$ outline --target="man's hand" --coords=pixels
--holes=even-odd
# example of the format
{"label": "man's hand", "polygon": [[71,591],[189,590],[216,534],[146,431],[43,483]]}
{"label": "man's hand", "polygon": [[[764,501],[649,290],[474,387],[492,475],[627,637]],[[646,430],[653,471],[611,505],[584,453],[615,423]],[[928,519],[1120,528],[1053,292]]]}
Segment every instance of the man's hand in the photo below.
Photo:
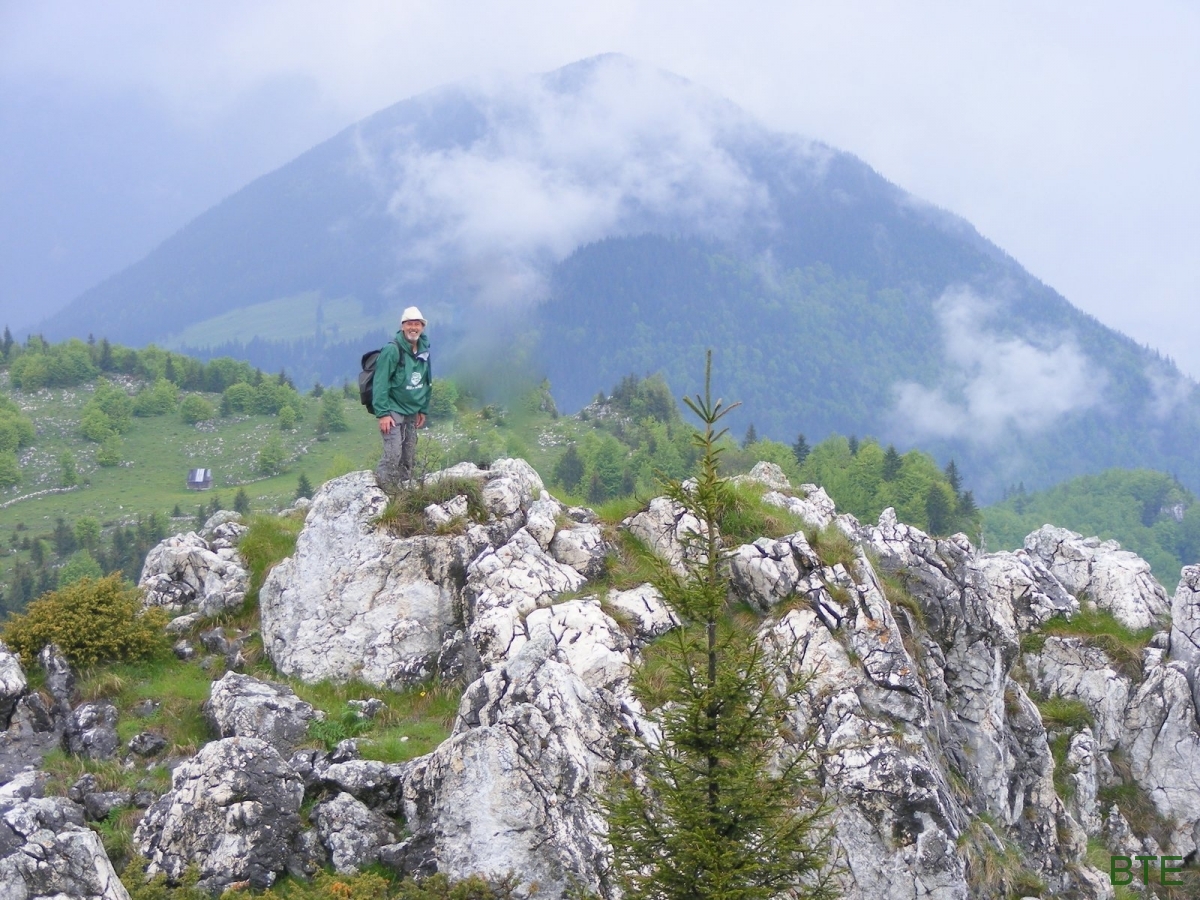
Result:
{"label": "man's hand", "polygon": [[423,427],[426,421],[426,415],[422,412],[418,412],[416,416],[415,425],[418,429]]}
{"label": "man's hand", "polygon": [[378,419],[379,428],[382,434],[388,434],[395,424],[394,421],[390,415],[386,415]]}

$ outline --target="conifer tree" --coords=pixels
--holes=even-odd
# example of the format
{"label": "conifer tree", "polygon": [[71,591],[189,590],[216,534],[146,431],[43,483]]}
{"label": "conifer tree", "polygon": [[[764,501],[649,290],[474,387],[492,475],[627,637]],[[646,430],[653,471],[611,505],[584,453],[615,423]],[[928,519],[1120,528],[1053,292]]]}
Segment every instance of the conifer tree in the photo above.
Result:
{"label": "conifer tree", "polygon": [[929,486],[926,498],[926,506],[927,527],[928,533],[935,536],[944,535],[948,532],[954,508],[954,501],[951,497],[949,489],[943,484],[936,483]]}
{"label": "conifer tree", "polygon": [[573,492],[577,491],[585,471],[584,464],[578,452],[576,445],[573,441],[567,448],[554,467],[553,474],[554,480],[568,491]]}
{"label": "conifer tree", "polygon": [[295,499],[306,498],[311,498],[313,493],[313,488],[305,473],[299,474]]}
{"label": "conifer tree", "polygon": [[728,429],[715,428],[733,406],[710,399],[711,352],[708,357],[704,396],[684,400],[705,426],[695,439],[701,455],[696,479],[666,484],[666,494],[694,514],[702,527],[685,539],[684,575],[656,557],[647,560],[656,568],[654,582],[682,622],[655,645],[666,657],[666,700],[646,714],[659,731],[658,739],[642,741],[644,785],[628,774],[616,775],[606,802],[616,879],[626,900],[768,900],[777,896],[823,900],[834,896],[828,877],[828,830],[824,802],[815,798],[810,756],[780,733],[798,687],[759,642],[756,623],[744,623],[726,609],[728,588],[718,524],[733,500],[732,485],[718,475],[719,441]]}
{"label": "conifer tree", "polygon": [[883,481],[893,481],[899,476],[902,465],[902,458],[894,446],[895,445],[889,444],[885,452],[883,463],[882,475]]}
{"label": "conifer tree", "polygon": [[962,485],[961,476],[954,460],[952,458],[946,466],[944,470],[947,479],[957,499],[961,491]]}
{"label": "conifer tree", "polygon": [[811,449],[803,433],[800,433],[792,446],[792,451],[798,465],[802,465],[811,451]]}

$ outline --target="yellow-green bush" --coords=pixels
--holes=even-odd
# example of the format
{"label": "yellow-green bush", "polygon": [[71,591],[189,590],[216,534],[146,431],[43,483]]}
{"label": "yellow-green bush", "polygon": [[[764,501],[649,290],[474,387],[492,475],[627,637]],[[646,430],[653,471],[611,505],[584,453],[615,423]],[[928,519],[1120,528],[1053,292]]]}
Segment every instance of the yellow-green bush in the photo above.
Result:
{"label": "yellow-green bush", "polygon": [[118,573],[99,579],[84,578],[33,601],[25,614],[14,616],[3,626],[2,637],[6,644],[20,655],[24,666],[32,665],[41,649],[53,642],[74,666],[85,667],[101,662],[147,659],[168,651],[168,642],[164,632],[167,616],[161,609],[142,610],[139,591],[123,583]]}

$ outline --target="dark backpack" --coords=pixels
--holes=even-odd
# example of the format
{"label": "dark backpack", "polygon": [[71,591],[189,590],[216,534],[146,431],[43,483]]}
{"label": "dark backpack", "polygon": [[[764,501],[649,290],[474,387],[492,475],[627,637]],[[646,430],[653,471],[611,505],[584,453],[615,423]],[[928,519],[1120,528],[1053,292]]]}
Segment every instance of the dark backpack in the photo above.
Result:
{"label": "dark backpack", "polygon": [[[374,415],[375,411],[373,403],[373,383],[377,360],[381,350],[373,350],[364,354],[361,359],[361,369],[358,378],[360,401],[366,408],[368,412]],[[390,343],[395,344],[399,350],[400,346],[394,338]]]}

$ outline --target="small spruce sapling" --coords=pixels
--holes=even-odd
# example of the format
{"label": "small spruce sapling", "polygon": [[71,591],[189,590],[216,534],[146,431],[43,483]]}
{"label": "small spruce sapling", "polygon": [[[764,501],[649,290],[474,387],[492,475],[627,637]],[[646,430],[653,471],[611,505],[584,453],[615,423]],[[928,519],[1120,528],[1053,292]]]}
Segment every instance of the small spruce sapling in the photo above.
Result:
{"label": "small spruce sapling", "polygon": [[654,583],[682,623],[660,639],[655,649],[664,655],[666,686],[654,692],[666,701],[648,712],[655,736],[635,739],[644,760],[639,773],[615,774],[605,802],[613,855],[613,875],[626,900],[765,900],[782,895],[802,900],[828,900],[834,896],[829,859],[828,809],[815,784],[813,762],[804,745],[787,732],[792,699],[802,688],[786,671],[781,652],[766,649],[754,623],[745,623],[727,609],[728,584],[719,530],[720,521],[735,499],[730,483],[718,475],[721,432],[715,426],[734,406],[710,400],[711,351],[707,363],[704,395],[684,400],[705,426],[695,439],[700,458],[697,476],[686,483],[669,481],[664,492],[696,517],[700,529],[685,536],[682,574],[654,555],[646,558],[655,571]]}

